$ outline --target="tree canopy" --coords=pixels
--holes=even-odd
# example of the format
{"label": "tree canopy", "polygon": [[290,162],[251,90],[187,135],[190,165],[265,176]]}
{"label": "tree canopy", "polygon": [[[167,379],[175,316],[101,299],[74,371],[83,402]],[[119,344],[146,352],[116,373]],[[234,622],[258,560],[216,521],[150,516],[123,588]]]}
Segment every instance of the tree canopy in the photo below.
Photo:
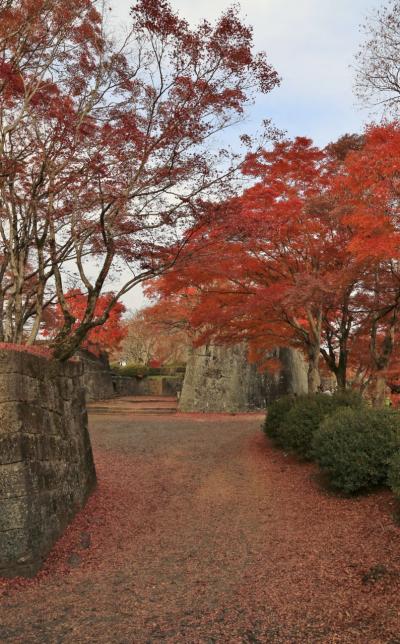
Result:
{"label": "tree canopy", "polygon": [[[216,134],[241,118],[255,91],[268,92],[278,83],[278,76],[263,54],[253,53],[252,30],[242,22],[236,7],[226,10],[213,25],[204,20],[194,29],[172,9],[167,1],[137,0],[131,11],[131,24],[124,42],[115,42],[107,30],[101,3],[85,0],[72,0],[66,4],[58,0],[0,0],[0,241],[0,341],[32,344],[40,331],[45,309],[57,302],[63,321],[52,341],[55,358],[67,359],[94,328],[104,323],[117,300],[137,284],[173,266],[200,216],[202,203],[230,191],[230,179],[239,160],[211,144]],[[66,295],[74,287],[84,293],[86,305],[82,316],[76,318]],[[115,291],[100,315],[97,304],[103,292]],[[119,279],[120,288],[109,288]]]}
{"label": "tree canopy", "polygon": [[337,378],[340,387],[346,387],[350,369],[353,380],[358,376],[364,382],[397,373],[398,361],[395,338],[398,328],[398,309],[400,293],[398,266],[398,234],[400,131],[397,124],[368,128],[363,136],[346,136],[323,150],[317,149],[310,140],[302,138],[277,142],[272,149],[248,155],[242,172],[255,178],[255,183],[220,209],[206,229],[196,232],[184,251],[185,269],[173,270],[158,281],[158,289],[163,298],[180,298],[186,305],[187,323],[197,330],[197,342],[213,341],[217,343],[247,341],[252,355],[261,365],[268,361],[269,352],[276,346],[288,345],[301,349],[308,358],[310,391],[318,390],[321,361]]}

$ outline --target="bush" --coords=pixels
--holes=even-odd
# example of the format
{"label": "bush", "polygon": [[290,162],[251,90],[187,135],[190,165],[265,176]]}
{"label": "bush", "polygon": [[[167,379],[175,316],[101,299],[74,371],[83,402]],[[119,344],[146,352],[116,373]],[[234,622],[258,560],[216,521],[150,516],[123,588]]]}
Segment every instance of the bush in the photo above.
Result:
{"label": "bush", "polygon": [[365,401],[362,397],[358,391],[352,390],[339,390],[331,397],[333,409],[336,409],[340,407],[348,407],[357,408],[362,407],[366,405]]}
{"label": "bush", "polygon": [[153,376],[157,376],[164,375],[165,371],[165,368],[159,367],[150,367],[146,365],[137,365],[131,364],[124,366],[114,365],[112,367],[113,371],[117,373],[122,376],[137,377]]}
{"label": "bush", "polygon": [[394,453],[390,461],[388,472],[388,483],[394,494],[400,499],[400,450]]}
{"label": "bush", "polygon": [[325,416],[333,412],[335,407],[334,397],[321,394],[316,394],[298,397],[295,403],[286,415],[278,431],[279,435],[277,439],[278,444],[286,449],[307,460],[312,459],[312,442],[313,434],[318,428]]}
{"label": "bush", "polygon": [[181,375],[185,373],[186,369],[185,365],[177,364],[179,365],[171,365],[160,367],[153,367],[141,364],[128,364],[125,366],[121,366],[117,363],[111,363],[111,367],[114,372],[123,376],[135,376],[139,377],[152,376],[170,376]]}
{"label": "bush", "polygon": [[298,396],[285,396],[273,402],[268,409],[268,413],[265,423],[264,430],[277,446],[288,450],[309,461],[312,457],[312,439],[322,420],[328,415],[334,413],[336,409],[344,407],[360,408],[364,406],[364,402],[358,392],[348,391],[340,391],[331,396],[321,393]]}
{"label": "bush", "polygon": [[389,462],[396,451],[400,449],[400,416],[396,411],[388,409],[373,409],[364,407],[350,409],[339,408],[335,414],[325,419],[315,433],[312,444],[313,456],[324,472],[328,474],[330,482],[333,487],[346,493],[352,493],[367,489],[387,482]]}
{"label": "bush", "polygon": [[264,432],[275,444],[280,445],[279,440],[280,428],[286,416],[292,408],[296,401],[296,397],[292,395],[286,395],[274,401],[269,405],[264,426]]}
{"label": "bush", "polygon": [[123,376],[137,376],[142,377],[148,374],[149,368],[144,365],[139,365],[129,364],[125,366],[112,365],[112,369],[120,375]]}

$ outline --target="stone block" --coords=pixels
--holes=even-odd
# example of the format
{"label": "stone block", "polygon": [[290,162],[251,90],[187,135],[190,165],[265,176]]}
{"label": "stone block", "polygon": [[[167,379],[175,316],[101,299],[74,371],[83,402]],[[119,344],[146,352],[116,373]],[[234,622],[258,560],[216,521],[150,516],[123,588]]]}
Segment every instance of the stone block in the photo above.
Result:
{"label": "stone block", "polygon": [[1,512],[0,513],[0,533],[7,530],[24,529],[28,529],[28,523],[30,500],[26,495],[25,497],[3,498],[0,501]]}
{"label": "stone block", "polygon": [[[9,434],[12,433],[20,433],[22,426],[22,421],[19,406],[13,401],[8,402],[0,402],[0,434],[5,433]],[[1,371],[0,376],[1,378]]]}
{"label": "stone block", "polygon": [[0,379],[0,402],[24,402],[37,403],[40,399],[40,380],[26,375],[20,375],[18,374],[16,378],[11,376],[6,379]]}
{"label": "stone block", "polygon": [[0,466],[0,499],[15,497],[22,497],[26,492],[26,474],[27,467],[25,463],[20,462],[18,463],[14,463],[4,464]]}
{"label": "stone block", "polygon": [[247,411],[265,407],[265,387],[264,376],[258,372],[256,366],[248,363],[246,346],[242,344],[231,347],[219,346],[206,346],[192,352],[188,362],[179,403],[179,410],[184,411],[215,412],[234,412]]}
{"label": "stone block", "polygon": [[0,432],[0,466],[18,462],[22,460],[22,445],[21,447],[22,439],[20,433],[4,433]]}

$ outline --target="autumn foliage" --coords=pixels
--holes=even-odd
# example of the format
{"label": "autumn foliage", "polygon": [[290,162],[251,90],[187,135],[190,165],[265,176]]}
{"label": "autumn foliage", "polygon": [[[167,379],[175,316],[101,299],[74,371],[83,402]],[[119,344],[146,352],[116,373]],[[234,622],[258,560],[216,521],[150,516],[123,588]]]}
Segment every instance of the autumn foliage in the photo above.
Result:
{"label": "autumn foliage", "polygon": [[[87,335],[82,346],[96,353],[101,350],[109,351],[118,349],[127,334],[127,329],[122,317],[126,310],[124,305],[118,301],[112,308],[105,323],[94,327]],[[82,292],[77,289],[72,289],[66,293],[66,299],[68,303],[68,307],[75,319],[75,326],[79,325],[84,316],[87,305],[87,298]],[[51,317],[48,317],[48,321],[45,332],[50,338],[56,336],[63,323],[63,318],[62,311],[60,306],[56,306]],[[101,318],[115,294],[108,293],[100,296],[97,301],[94,315]]]}
{"label": "autumn foliage", "polygon": [[[139,311],[125,321],[123,329],[125,334],[120,346],[112,347],[111,357],[115,360],[123,360],[133,365],[144,365],[152,367],[181,364],[186,362],[190,340],[190,335],[181,321],[177,319],[176,312],[172,306],[167,307],[163,306],[149,308]],[[160,316],[157,315],[160,308]]]}
{"label": "autumn foliage", "polygon": [[[66,6],[58,0],[0,1],[0,342],[32,345],[41,334],[50,332],[53,356],[64,361],[91,338],[115,349],[119,339],[110,335],[120,299],[138,284],[152,282],[150,289],[162,296],[150,315],[185,331],[195,343],[247,341],[251,357],[263,367],[270,362],[271,348],[286,344],[302,350],[309,364],[309,391],[318,390],[322,368],[334,374],[341,389],[350,383],[362,389],[372,388],[374,398],[382,403],[387,385],[399,392],[400,365],[397,338],[400,294],[399,249],[399,189],[400,128],[397,121],[367,127],[362,135],[347,135],[321,150],[305,137],[287,140],[270,131],[269,143],[259,148],[245,135],[246,155],[221,149],[217,135],[242,117],[257,92],[268,92],[280,82],[264,54],[254,53],[252,30],[242,21],[237,7],[228,9],[212,24],[204,20],[195,28],[175,12],[167,1],[139,0],[132,7],[126,42],[117,44],[107,32],[104,17],[89,0],[73,0]],[[396,26],[389,14],[384,12],[370,55],[390,55],[389,35]],[[76,288],[82,294],[78,310],[72,294]]]}
{"label": "autumn foliage", "polygon": [[[202,211],[202,203],[231,192],[231,179],[240,160],[221,149],[215,136],[243,116],[256,92],[269,92],[279,80],[263,53],[254,53],[252,31],[241,19],[237,8],[228,9],[212,24],[206,21],[193,28],[171,8],[167,1],[139,0],[133,4],[125,41],[117,42],[108,31],[104,15],[91,0],[72,0],[66,4],[58,0],[0,0],[0,334],[0,341],[33,344],[46,323],[46,310],[57,303],[63,320],[51,342],[56,359],[66,360],[96,328],[106,322],[115,303],[137,284],[162,273],[175,263]],[[66,293],[77,287],[85,296],[85,310],[76,318]],[[104,293],[114,291],[99,317],[96,306]]]}
{"label": "autumn foliage", "polygon": [[185,250],[186,265],[184,270],[172,271],[158,281],[157,288],[164,298],[179,298],[185,306],[187,324],[197,330],[197,342],[233,343],[245,340],[249,345],[251,357],[262,366],[268,364],[270,350],[277,345],[290,345],[303,351],[309,362],[309,389],[314,392],[318,387],[322,367],[336,375],[339,387],[345,388],[350,380],[357,387],[374,386],[374,396],[382,402],[384,384],[391,378],[394,382],[399,373],[398,352],[396,340],[400,291],[398,218],[400,130],[396,123],[367,129],[363,136],[348,135],[320,151],[306,138],[278,141],[272,148],[248,155],[241,171],[253,180],[253,185],[218,209],[211,225],[194,235]]}

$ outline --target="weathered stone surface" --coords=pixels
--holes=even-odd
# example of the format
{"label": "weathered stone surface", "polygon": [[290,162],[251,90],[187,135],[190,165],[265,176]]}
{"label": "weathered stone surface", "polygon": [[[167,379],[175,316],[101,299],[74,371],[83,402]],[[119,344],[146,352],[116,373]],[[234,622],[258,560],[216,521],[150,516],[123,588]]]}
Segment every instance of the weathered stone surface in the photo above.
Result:
{"label": "weathered stone surface", "polygon": [[6,531],[18,529],[24,530],[26,523],[26,519],[29,512],[29,500],[27,496],[18,496],[11,498],[2,498],[0,501],[1,510],[0,515],[0,536],[2,531]]}
{"label": "weathered stone surface", "polygon": [[[31,571],[32,557],[32,552],[30,546],[28,533],[20,528],[7,530],[1,530],[0,535],[0,544],[1,560],[6,561],[4,562],[14,561],[13,567],[22,576]],[[26,564],[30,561],[30,565]]]}
{"label": "weathered stone surface", "polygon": [[16,463],[11,463],[3,464],[0,468],[0,499],[12,497],[20,497],[25,495],[26,489],[26,465],[22,462],[18,462]]}
{"label": "weathered stone surface", "polygon": [[[162,396],[172,396],[181,391],[183,382],[183,375],[178,377],[170,376],[146,376],[142,378],[122,378],[117,376],[114,380],[116,391],[116,395]],[[123,380],[131,381],[124,385]],[[128,388],[125,393],[123,393],[126,386]],[[125,387],[121,390],[121,384]]]}
{"label": "weathered stone surface", "polygon": [[184,377],[182,373],[182,376],[170,377],[167,376],[162,378],[162,395],[171,396],[180,394],[183,384]]}
{"label": "weathered stone surface", "polygon": [[112,373],[109,366],[108,360],[105,355],[98,357],[86,350],[81,349],[78,354],[79,359],[83,367],[83,380],[86,398],[87,401],[101,400],[113,397],[114,391]]}
{"label": "weathered stone surface", "polygon": [[81,363],[60,364],[26,353],[0,350],[0,576],[32,575],[38,570],[51,547],[78,509],[82,507],[96,480],[88,431]]}
{"label": "weathered stone surface", "polygon": [[265,407],[265,388],[263,375],[258,372],[256,367],[248,362],[246,356],[246,349],[242,344],[233,347],[219,346],[210,346],[202,347],[193,351],[189,358],[179,404],[179,411],[219,412],[239,412]]}
{"label": "weathered stone surface", "polygon": [[265,393],[267,405],[275,399],[287,394],[295,394],[299,395],[308,393],[308,387],[307,364],[301,352],[291,348],[282,347],[277,349],[273,352],[274,357],[278,358],[282,366],[278,372],[273,374],[266,374],[265,383]]}
{"label": "weathered stone surface", "polygon": [[23,459],[22,453],[22,441],[19,436],[12,433],[6,434],[0,433],[0,466],[18,462]]}
{"label": "weathered stone surface", "polygon": [[301,354],[296,350],[285,348],[277,349],[275,353],[281,362],[283,368],[276,374],[265,373],[261,375],[255,365],[249,364],[245,345],[237,345],[232,347],[222,346],[207,346],[194,350],[189,358],[179,404],[180,411],[195,412],[237,412],[263,408],[272,400],[287,393],[307,393],[307,373],[306,364]]}

